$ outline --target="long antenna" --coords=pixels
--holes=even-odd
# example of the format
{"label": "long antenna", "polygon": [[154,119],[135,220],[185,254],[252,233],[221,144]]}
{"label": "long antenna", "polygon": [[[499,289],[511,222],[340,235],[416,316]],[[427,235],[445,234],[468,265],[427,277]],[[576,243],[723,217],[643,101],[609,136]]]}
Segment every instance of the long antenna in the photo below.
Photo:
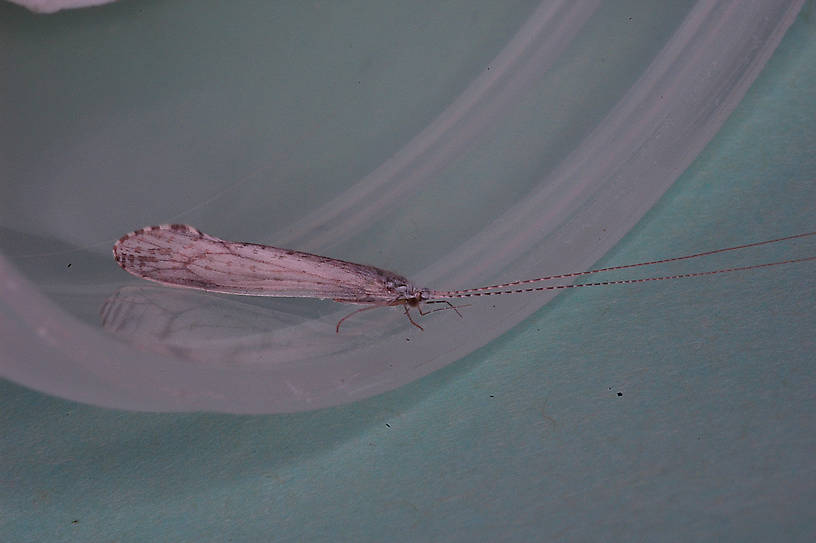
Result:
{"label": "long antenna", "polygon": [[582,276],[592,274],[660,264],[702,257],[732,251],[787,241],[816,235],[815,231],[795,235],[708,251],[682,256],[618,266],[608,267],[579,272],[566,273],[524,280],[520,280],[475,288],[446,291],[436,291],[432,293],[434,298],[467,297],[463,295],[471,292],[470,296],[494,294],[504,294],[577,287],[582,286],[595,286],[611,284],[621,284],[668,279],[692,277],[767,267],[816,259],[816,257],[790,260],[737,268],[733,268],[673,276],[658,277],[639,279],[543,287],[539,288],[516,289],[499,292],[485,293],[484,291],[492,290],[545,281]]}
{"label": "long antenna", "polygon": [[553,285],[487,292],[472,292],[473,288],[466,291],[432,292],[432,299],[443,298],[460,298],[495,295],[500,295],[522,293],[583,287],[630,284],[664,280],[689,278],[736,272],[816,260],[816,256],[800,258],[747,266],[720,269],[708,271],[642,278],[561,285]]}

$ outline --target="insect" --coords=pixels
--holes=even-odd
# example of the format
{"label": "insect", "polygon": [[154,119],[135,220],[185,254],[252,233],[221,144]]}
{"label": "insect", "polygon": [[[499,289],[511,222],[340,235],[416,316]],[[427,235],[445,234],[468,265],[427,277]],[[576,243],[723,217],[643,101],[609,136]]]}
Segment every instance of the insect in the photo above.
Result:
{"label": "insect", "polygon": [[[677,257],[509,282],[469,289],[443,291],[417,287],[402,275],[383,269],[293,250],[252,243],[230,242],[208,235],[188,225],[171,224],[141,228],[122,237],[113,246],[114,258],[123,269],[136,276],[166,285],[222,293],[259,296],[319,298],[367,306],[345,316],[337,323],[336,332],[345,320],[360,312],[384,306],[401,306],[414,327],[424,329],[412,318],[409,308],[415,308],[423,316],[435,311],[450,309],[462,316],[450,300],[495,295],[501,295],[593,286],[640,283],[650,281],[698,277],[816,260],[815,256],[737,267],[690,273],[642,278],[540,286],[526,286],[545,281],[573,278],[598,273],[679,261],[816,235],[812,232]],[[446,306],[423,312],[422,304],[444,304]]]}

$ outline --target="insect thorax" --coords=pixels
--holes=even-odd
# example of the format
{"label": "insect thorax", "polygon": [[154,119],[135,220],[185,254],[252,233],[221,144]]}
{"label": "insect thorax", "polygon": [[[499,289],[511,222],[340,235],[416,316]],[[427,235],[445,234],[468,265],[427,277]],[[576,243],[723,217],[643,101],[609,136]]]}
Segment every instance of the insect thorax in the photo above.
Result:
{"label": "insect thorax", "polygon": [[386,282],[386,287],[395,294],[395,302],[405,303],[411,306],[416,306],[422,301],[429,298],[430,293],[428,289],[421,289],[416,287],[404,278],[399,276],[391,276]]}

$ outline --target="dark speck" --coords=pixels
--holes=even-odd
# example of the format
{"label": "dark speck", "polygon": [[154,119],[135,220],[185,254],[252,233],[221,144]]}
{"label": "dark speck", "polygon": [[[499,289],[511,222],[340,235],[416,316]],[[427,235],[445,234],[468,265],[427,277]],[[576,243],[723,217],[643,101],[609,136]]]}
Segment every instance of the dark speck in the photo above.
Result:
{"label": "dark speck", "polygon": [[72,264],[70,263],[68,263],[67,266],[67,268],[70,268]]}
{"label": "dark speck", "polygon": [[405,338],[406,341],[410,341],[410,338]]}
{"label": "dark speck", "polygon": [[389,423],[386,423],[386,425],[388,428],[392,428],[391,427]]}
{"label": "dark speck", "polygon": [[489,397],[492,398],[496,397],[495,396],[491,394]]}
{"label": "dark speck", "polygon": [[617,392],[617,396],[622,397],[623,395],[623,393],[621,392]]}
{"label": "dark speck", "polygon": [[74,519],[73,521],[72,519],[72,524],[76,525],[77,524],[80,522],[76,519]]}

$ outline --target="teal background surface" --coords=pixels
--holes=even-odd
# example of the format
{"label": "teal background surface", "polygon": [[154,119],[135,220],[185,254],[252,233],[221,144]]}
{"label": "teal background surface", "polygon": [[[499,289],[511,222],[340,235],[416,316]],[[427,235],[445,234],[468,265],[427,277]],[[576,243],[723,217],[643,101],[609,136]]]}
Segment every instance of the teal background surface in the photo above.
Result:
{"label": "teal background surface", "polygon": [[[0,386],[0,528],[6,541],[516,540],[653,540],[810,541],[816,532],[816,339],[816,280],[813,262],[729,276],[619,288],[586,289],[561,295],[524,323],[472,355],[400,389],[352,405],[293,415],[253,416],[130,413],[87,406],[47,396],[4,381]],[[816,223],[816,13],[808,3],[737,110],[707,148],[639,224],[597,265],[610,266],[813,230]],[[743,254],[746,264],[788,257],[784,247]],[[814,254],[814,243],[787,246],[797,257]]]}

